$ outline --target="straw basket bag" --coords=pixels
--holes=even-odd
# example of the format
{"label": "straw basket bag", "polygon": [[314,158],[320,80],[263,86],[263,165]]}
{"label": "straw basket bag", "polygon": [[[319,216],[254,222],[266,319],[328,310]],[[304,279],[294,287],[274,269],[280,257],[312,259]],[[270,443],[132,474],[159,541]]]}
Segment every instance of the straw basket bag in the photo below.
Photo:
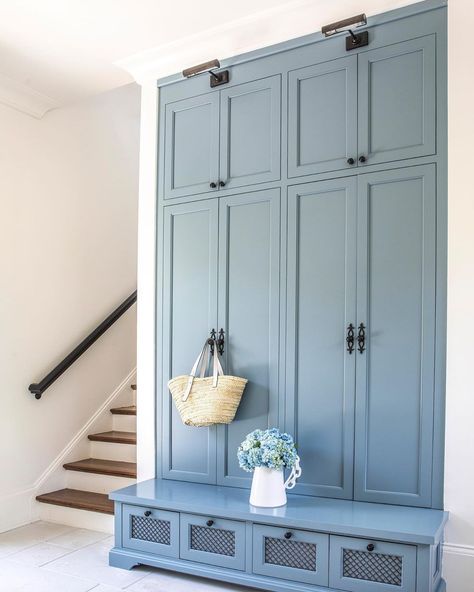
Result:
{"label": "straw basket bag", "polygon": [[[222,367],[219,359],[217,343],[207,339],[189,375],[177,376],[167,383],[183,423],[189,426],[202,427],[218,424],[227,424],[233,421],[244,390],[248,380],[239,377],[224,375]],[[209,361],[209,355],[211,343],[214,347],[213,366],[213,375],[208,377],[205,376]]]}

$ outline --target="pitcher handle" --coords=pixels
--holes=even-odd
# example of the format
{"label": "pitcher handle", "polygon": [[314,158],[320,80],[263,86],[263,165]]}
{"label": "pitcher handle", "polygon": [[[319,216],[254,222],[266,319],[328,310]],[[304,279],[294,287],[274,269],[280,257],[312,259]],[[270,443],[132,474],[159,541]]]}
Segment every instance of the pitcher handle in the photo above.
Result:
{"label": "pitcher handle", "polygon": [[297,455],[294,467],[292,469],[290,474],[288,478],[284,483],[285,489],[292,489],[295,487],[297,479],[301,476],[302,470],[300,464],[300,459]]}

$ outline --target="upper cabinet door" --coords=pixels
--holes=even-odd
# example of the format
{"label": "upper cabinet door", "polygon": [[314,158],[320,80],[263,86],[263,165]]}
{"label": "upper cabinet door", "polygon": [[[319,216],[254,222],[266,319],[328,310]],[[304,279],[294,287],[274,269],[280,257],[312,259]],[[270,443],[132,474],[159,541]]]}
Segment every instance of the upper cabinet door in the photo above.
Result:
{"label": "upper cabinet door", "polygon": [[435,164],[363,175],[359,176],[358,219],[358,325],[365,324],[364,353],[357,352],[355,500],[430,507],[431,493],[434,380],[436,219]]}
{"label": "upper cabinet door", "polygon": [[281,75],[270,77],[221,90],[220,172],[219,179],[221,183],[225,183],[225,188],[232,188],[252,184],[280,180],[281,144]]}
{"label": "upper cabinet door", "polygon": [[204,193],[217,189],[209,187],[212,182],[217,188],[218,180],[219,122],[219,92],[214,92],[175,102],[166,105],[164,152],[165,163],[164,167],[165,199]]}
{"label": "upper cabinet door", "polygon": [[231,424],[218,427],[217,483],[241,487],[250,486],[251,474],[244,472],[239,466],[236,455],[238,447],[248,433],[257,428],[263,429],[278,425],[278,390],[280,243],[280,188],[224,198],[220,199],[219,278],[219,328],[223,327],[226,333],[224,358],[226,373],[246,377],[248,381],[235,419]]}
{"label": "upper cabinet door", "polygon": [[294,435],[302,461],[303,472],[294,492],[311,495],[351,499],[353,487],[354,381],[356,351],[348,352],[346,340],[350,323],[355,325],[356,289],[356,177],[347,177],[342,179],[313,183],[289,188],[288,219],[287,373],[286,378],[286,429]]}
{"label": "upper cabinet door", "polygon": [[374,164],[434,154],[436,150],[435,137],[436,122],[435,115],[435,36],[431,35],[362,53],[358,56],[359,80],[359,119],[359,157],[365,157],[365,165]]}
{"label": "upper cabinet door", "polygon": [[357,56],[350,56],[289,72],[288,167],[288,177],[294,177],[353,167],[357,160]]}
{"label": "upper cabinet door", "polygon": [[163,292],[163,326],[158,328],[158,338],[163,340],[162,385],[158,392],[158,402],[162,401],[163,416],[162,421],[162,474],[165,478],[206,483],[216,483],[216,427],[190,427],[183,424],[172,400],[167,384],[170,378],[188,374],[211,329],[217,327],[217,265],[218,199],[211,199],[185,204],[164,207],[163,258],[163,280],[157,280]]}

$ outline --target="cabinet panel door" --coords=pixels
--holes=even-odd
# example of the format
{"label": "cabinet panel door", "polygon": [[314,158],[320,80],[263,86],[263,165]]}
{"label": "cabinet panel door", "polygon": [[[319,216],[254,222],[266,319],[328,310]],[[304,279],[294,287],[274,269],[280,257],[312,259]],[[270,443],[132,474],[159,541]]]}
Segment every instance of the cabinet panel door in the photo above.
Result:
{"label": "cabinet panel door", "polygon": [[257,428],[263,429],[277,425],[278,417],[278,388],[280,229],[280,189],[275,189],[220,199],[219,284],[219,327],[224,327],[226,334],[225,357],[225,373],[246,377],[248,381],[235,421],[227,426],[218,426],[218,483],[226,485],[249,487],[251,475],[240,469],[236,455],[238,446],[248,433]]}
{"label": "cabinet panel door", "polygon": [[220,180],[225,182],[227,189],[256,183],[280,180],[281,110],[281,75],[271,77],[223,89],[221,93],[221,121]]}
{"label": "cabinet panel door", "polygon": [[366,324],[366,350],[357,356],[355,498],[359,500],[429,507],[431,499],[432,437],[433,431],[435,292],[435,164],[364,175],[359,177],[358,220],[358,322]]}
{"label": "cabinet panel door", "polygon": [[359,154],[366,157],[366,165],[434,154],[436,150],[435,141],[436,124],[435,119],[435,41],[433,35],[358,54],[358,69],[359,85]]}
{"label": "cabinet panel door", "polygon": [[185,426],[181,421],[166,384],[171,377],[188,374],[211,329],[216,327],[217,317],[217,254],[218,204],[216,199],[164,208],[164,254],[163,339],[163,412],[162,467],[163,477],[215,484],[216,472],[216,427],[200,428]]}
{"label": "cabinet panel door", "polygon": [[165,135],[165,168],[164,172],[165,180],[165,199],[207,192],[212,191],[209,183],[218,181],[219,127],[219,93],[215,92],[175,102],[166,105]]}
{"label": "cabinet panel door", "polygon": [[357,161],[357,56],[350,56],[289,72],[288,176],[293,177],[352,167],[347,161],[349,157]]}
{"label": "cabinet panel door", "polygon": [[294,434],[302,461],[303,473],[295,489],[295,493],[342,498],[352,498],[354,411],[354,377],[356,352],[349,354],[346,348],[347,327],[351,323],[355,325],[356,255],[356,178],[347,178],[308,184],[289,188],[288,219],[288,278],[287,387],[287,430]]}

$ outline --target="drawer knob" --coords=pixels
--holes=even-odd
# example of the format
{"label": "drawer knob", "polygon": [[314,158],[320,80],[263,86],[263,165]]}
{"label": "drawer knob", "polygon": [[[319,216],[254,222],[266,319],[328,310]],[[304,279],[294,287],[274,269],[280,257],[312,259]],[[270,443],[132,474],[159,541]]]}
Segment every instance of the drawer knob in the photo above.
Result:
{"label": "drawer knob", "polygon": [[211,182],[210,184],[210,188],[215,189],[217,186],[218,185],[214,182]]}
{"label": "drawer knob", "polygon": [[374,551],[375,547],[375,545],[371,543],[367,545],[367,550],[370,552]]}
{"label": "drawer knob", "polygon": [[355,162],[354,158],[351,157],[347,159],[347,163],[350,165],[353,165]]}
{"label": "drawer knob", "polygon": [[366,158],[364,155],[361,155],[359,158],[359,162],[364,163],[365,163],[367,159]]}
{"label": "drawer knob", "polygon": [[148,517],[152,514],[152,511],[148,510],[147,509],[144,513],[145,516]]}
{"label": "drawer knob", "polygon": [[221,180],[220,182],[219,180],[219,186],[221,187],[225,187],[226,183],[225,182]]}
{"label": "drawer knob", "polygon": [[285,539],[290,539],[292,537],[292,533],[290,532],[286,532],[284,535]]}
{"label": "drawer knob", "polygon": [[208,521],[207,519],[206,525],[209,527],[213,526],[214,522],[214,520],[210,519]]}

